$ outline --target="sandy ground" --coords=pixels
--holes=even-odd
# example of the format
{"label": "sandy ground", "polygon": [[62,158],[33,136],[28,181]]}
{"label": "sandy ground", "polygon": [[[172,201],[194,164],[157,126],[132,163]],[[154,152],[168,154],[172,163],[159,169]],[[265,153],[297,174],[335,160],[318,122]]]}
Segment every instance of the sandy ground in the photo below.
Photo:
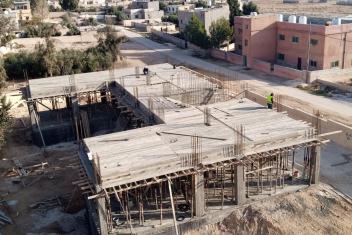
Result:
{"label": "sandy ground", "polygon": [[[88,32],[84,32],[83,31],[81,35],[73,36],[67,36],[51,37],[51,38],[54,42],[56,49],[62,49],[66,48],[75,49],[79,49],[81,50],[89,48],[87,47],[92,47],[96,45],[97,43],[97,32],[95,31],[90,31]],[[19,39],[15,39],[11,42],[18,44],[20,48],[13,51],[14,52],[16,52],[20,50],[26,50],[30,51],[34,50],[36,44],[40,43],[44,43],[45,39],[43,38],[17,38]]]}
{"label": "sandy ground", "polygon": [[[60,160],[60,158],[67,157],[74,155],[77,150],[77,146],[71,143],[59,145],[47,148],[45,152],[31,143],[31,132],[29,126],[28,113],[27,108],[23,103],[10,111],[14,119],[7,143],[0,153],[1,158],[0,161],[0,199],[12,203],[11,207],[1,207],[12,219],[14,223],[5,227],[1,232],[11,235],[20,234],[25,234],[31,232],[41,232],[45,234],[52,232],[60,233],[64,231],[69,232],[82,229],[73,227],[67,229],[55,224],[60,216],[71,217],[73,221],[74,215],[62,212],[68,202],[73,191],[72,181],[78,178],[78,170],[74,168],[71,161]],[[20,179],[12,174],[12,169],[16,168],[14,162],[15,158],[25,167],[43,163],[47,163],[43,169],[39,169]],[[31,209],[29,205],[51,198],[59,198],[62,204],[57,206],[53,212],[51,208]],[[43,224],[41,217],[47,217],[47,224]],[[84,218],[84,211],[76,217]]]}
{"label": "sandy ground", "polygon": [[337,5],[335,0],[330,0],[326,3],[308,3],[308,0],[300,0],[300,4],[283,4],[281,0],[253,0],[253,2],[257,4],[259,8],[259,13],[275,13],[300,14],[321,17],[329,17],[346,16],[352,14],[352,6],[342,5]]}
{"label": "sandy ground", "polygon": [[258,201],[245,206],[239,209],[235,209],[229,216],[222,221],[216,224],[206,226],[192,232],[185,233],[185,235],[201,234],[204,235],[227,235],[231,234],[246,235],[272,234],[274,235],[309,234],[315,235],[322,234],[351,234],[352,228],[352,201],[342,196],[329,186],[322,184],[318,186],[313,186],[303,190],[283,196],[272,197],[270,200]]}

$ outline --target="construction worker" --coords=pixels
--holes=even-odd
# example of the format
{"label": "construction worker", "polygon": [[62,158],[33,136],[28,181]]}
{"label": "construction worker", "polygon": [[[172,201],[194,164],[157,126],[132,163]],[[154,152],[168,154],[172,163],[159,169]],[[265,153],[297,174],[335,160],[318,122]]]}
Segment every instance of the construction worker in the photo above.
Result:
{"label": "construction worker", "polygon": [[266,99],[267,99],[267,105],[268,109],[272,109],[273,107],[273,100],[274,94],[272,93],[269,95],[268,95]]}

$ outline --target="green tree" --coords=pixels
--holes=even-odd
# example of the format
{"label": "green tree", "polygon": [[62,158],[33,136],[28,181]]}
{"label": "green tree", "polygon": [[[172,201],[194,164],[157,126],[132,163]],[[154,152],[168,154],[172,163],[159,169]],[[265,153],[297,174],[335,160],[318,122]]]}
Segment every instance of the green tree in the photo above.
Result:
{"label": "green tree", "polygon": [[204,8],[208,8],[208,5],[206,1],[200,0],[196,2],[195,5],[197,8],[201,8],[200,7]]}
{"label": "green tree", "polygon": [[128,19],[127,15],[124,13],[123,8],[122,6],[113,6],[107,10],[107,13],[113,15],[117,16],[116,17],[116,22],[119,23],[123,21],[124,20]]}
{"label": "green tree", "polygon": [[159,1],[159,9],[164,11],[166,7],[166,4],[163,2]]}
{"label": "green tree", "polygon": [[186,39],[191,42],[195,44],[204,48],[208,48],[210,47],[210,43],[209,38],[207,35],[204,24],[203,24],[195,14],[193,14],[190,20],[186,26],[184,32]]}
{"label": "green tree", "polygon": [[10,119],[9,112],[11,105],[8,101],[7,103],[6,97],[2,95],[2,89],[3,89],[5,85],[5,81],[7,78],[6,72],[4,67],[3,66],[3,62],[4,61],[0,60],[0,150],[5,140],[5,135]]}
{"label": "green tree", "polygon": [[10,8],[12,5],[12,0],[0,0],[0,8]]}
{"label": "green tree", "polygon": [[100,54],[109,53],[111,54],[113,62],[118,61],[116,60],[121,59],[120,46],[124,39],[124,37],[119,37],[116,32],[113,31],[111,27],[107,26],[105,32],[103,32],[98,40],[98,44],[96,48],[100,53]]}
{"label": "green tree", "polygon": [[218,48],[226,41],[230,40],[233,32],[232,28],[229,23],[230,22],[223,17],[219,19],[211,24],[209,31],[210,31],[210,38],[212,46]]}
{"label": "green tree", "polygon": [[40,23],[41,22],[48,17],[49,13],[49,9],[48,5],[47,0],[31,0],[31,7],[33,16],[39,19]]}
{"label": "green tree", "polygon": [[0,60],[0,91],[2,90],[5,85],[5,81],[7,80],[7,76],[6,71],[4,67],[3,62],[4,61]]}
{"label": "green tree", "polygon": [[14,36],[13,31],[15,30],[15,26],[13,21],[12,21],[10,17],[1,16],[0,14],[0,46],[4,46],[10,41],[14,38]]}
{"label": "green tree", "polygon": [[118,11],[114,14],[116,17],[116,22],[119,23],[123,21],[123,20],[127,20],[128,18],[126,14],[122,11]]}
{"label": "green tree", "polygon": [[251,12],[255,12],[259,13],[258,8],[256,4],[252,2],[248,2],[250,3],[245,3],[243,6],[243,14],[246,15],[250,15]]}
{"label": "green tree", "polygon": [[234,18],[235,16],[239,16],[242,15],[241,8],[240,10],[240,5],[238,0],[227,0],[228,5],[229,5],[230,14],[229,18],[230,24],[232,27],[234,23]]}
{"label": "green tree", "polygon": [[72,11],[77,9],[78,7],[79,0],[60,0],[59,2],[61,6],[64,10],[68,10]]}
{"label": "green tree", "polygon": [[163,16],[162,19],[163,22],[169,22],[174,23],[177,27],[179,24],[178,15],[176,14],[171,14],[167,16]]}
{"label": "green tree", "polygon": [[43,64],[46,71],[45,72],[45,77],[48,76],[52,77],[55,73],[56,75],[58,70],[57,62],[57,58],[54,44],[52,40],[48,37],[45,40],[45,44],[40,44],[36,46],[36,50],[38,53],[40,60],[40,64]]}

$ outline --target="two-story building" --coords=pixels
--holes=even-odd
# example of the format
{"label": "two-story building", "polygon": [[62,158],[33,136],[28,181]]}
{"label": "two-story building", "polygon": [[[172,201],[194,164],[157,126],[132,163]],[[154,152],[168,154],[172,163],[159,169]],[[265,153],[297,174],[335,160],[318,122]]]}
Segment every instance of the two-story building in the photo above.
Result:
{"label": "two-story building", "polygon": [[16,12],[18,20],[21,21],[28,21],[32,19],[32,14],[30,5],[30,1],[28,0],[14,0],[13,3],[13,10]]}
{"label": "two-story building", "polygon": [[177,14],[179,10],[190,10],[195,8],[195,5],[193,4],[178,4],[176,5],[167,5],[165,9],[165,12],[169,14]]}
{"label": "two-story building", "polygon": [[131,3],[130,7],[124,10],[125,14],[127,15],[130,20],[141,19],[160,19],[164,15],[164,11],[160,10],[159,7],[159,1],[141,0],[136,0]]}
{"label": "two-story building", "polygon": [[304,16],[299,17],[293,16],[289,16],[287,21],[283,20],[283,15],[267,14],[253,14],[249,16],[234,17],[234,33],[235,53],[242,55],[244,59],[243,64],[249,67],[254,58],[255,59],[302,70],[317,70],[328,69],[337,67],[343,69],[352,67],[352,23],[344,23],[339,19],[335,19],[331,22],[319,23],[312,23],[313,21]]}
{"label": "two-story building", "polygon": [[204,8],[184,9],[179,9],[178,12],[179,26],[181,33],[185,29],[193,15],[197,16],[204,25],[207,32],[209,35],[209,30],[211,23],[223,17],[228,20],[229,18],[230,11],[229,10],[229,6],[226,4],[222,4],[224,5],[219,5],[208,8]]}

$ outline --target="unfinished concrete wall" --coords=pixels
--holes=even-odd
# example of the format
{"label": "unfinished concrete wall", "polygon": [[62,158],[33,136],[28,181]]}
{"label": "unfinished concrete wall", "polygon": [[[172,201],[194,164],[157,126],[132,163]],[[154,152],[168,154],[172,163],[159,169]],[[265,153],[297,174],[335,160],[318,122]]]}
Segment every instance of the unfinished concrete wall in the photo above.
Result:
{"label": "unfinished concrete wall", "polygon": [[267,62],[254,59],[253,59],[251,64],[251,68],[259,71],[267,73],[271,73],[272,72],[271,69],[271,64]]}
{"label": "unfinished concrete wall", "polygon": [[202,56],[206,56],[210,53],[209,51],[187,41],[187,44],[185,40],[176,37],[171,34],[165,33],[167,32],[163,32],[156,30],[152,29],[151,31],[152,35],[159,37],[159,38],[171,43],[175,44],[178,47],[185,49],[187,45],[187,48],[193,50],[197,53],[201,54]]}
{"label": "unfinished concrete wall", "polygon": [[305,76],[306,72],[304,71],[291,68],[282,66],[275,64],[274,67],[273,74],[276,76],[282,77],[290,79],[296,79],[300,80],[305,81]]}
{"label": "unfinished concrete wall", "polygon": [[312,82],[318,79],[322,79],[321,80],[334,78],[334,80],[340,80],[352,78],[352,69],[346,69],[332,68],[334,69],[319,70],[313,71],[309,71],[308,74],[309,82]]}
{"label": "unfinished concrete wall", "polygon": [[241,65],[243,64],[243,56],[230,52],[222,51],[218,49],[213,48],[211,49],[210,50],[210,55],[214,58],[224,60],[234,64]]}

